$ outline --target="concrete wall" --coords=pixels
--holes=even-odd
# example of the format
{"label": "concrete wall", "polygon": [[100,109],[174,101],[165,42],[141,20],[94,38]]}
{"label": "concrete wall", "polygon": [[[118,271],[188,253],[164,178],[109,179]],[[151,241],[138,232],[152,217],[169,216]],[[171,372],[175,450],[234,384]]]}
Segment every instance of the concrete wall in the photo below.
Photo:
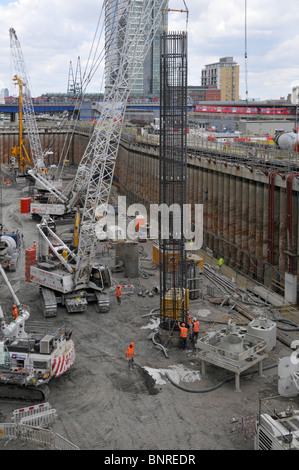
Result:
{"label": "concrete wall", "polygon": [[[54,154],[48,156],[45,163],[48,165],[58,163],[60,158],[66,157],[70,162],[72,164],[78,164],[82,157],[89,139],[89,132],[77,132],[73,134],[71,129],[63,130],[59,130],[56,126],[40,128],[40,137],[42,149],[48,149]],[[0,129],[0,162],[5,163],[9,163],[11,152],[14,147],[19,145],[19,138],[17,125],[10,128]],[[30,149],[28,141],[25,143],[25,147],[30,156]],[[24,137],[26,140],[26,133],[24,133]]]}
{"label": "concrete wall", "polygon": [[242,134],[247,135],[251,134],[258,135],[267,133],[274,137],[275,133],[275,129],[282,129],[286,132],[292,132],[294,128],[294,122],[289,120],[264,120],[256,121],[250,120],[246,121],[241,119],[238,123],[238,129]]}
{"label": "concrete wall", "polygon": [[[188,149],[188,172],[187,203],[204,205],[204,249],[209,248],[213,253],[215,258],[224,257],[226,265],[263,283],[280,293],[284,291],[284,276],[287,271],[297,276],[299,272],[298,257],[299,238],[298,211],[299,180],[295,177],[292,182],[291,196],[287,189],[287,175],[284,170],[273,176],[273,186],[269,185],[270,177],[270,169],[246,166],[215,159],[203,153],[199,156]],[[154,145],[123,141],[122,139],[116,164],[115,173],[116,183],[122,193],[126,195],[130,202],[141,203],[149,209],[150,203],[159,203],[159,147]],[[54,155],[49,157],[48,164],[57,163],[61,155],[67,152],[71,164],[78,164],[84,153],[90,134],[84,131],[73,134],[69,131],[48,129],[41,132],[42,148],[48,146],[54,151]],[[8,163],[11,150],[18,142],[18,130],[0,131],[0,148],[1,162]],[[291,227],[292,247],[290,247],[288,226]],[[290,270],[290,259],[293,259],[293,269]],[[269,262],[269,250],[273,260]],[[271,243],[269,243],[269,233],[271,233]]]}

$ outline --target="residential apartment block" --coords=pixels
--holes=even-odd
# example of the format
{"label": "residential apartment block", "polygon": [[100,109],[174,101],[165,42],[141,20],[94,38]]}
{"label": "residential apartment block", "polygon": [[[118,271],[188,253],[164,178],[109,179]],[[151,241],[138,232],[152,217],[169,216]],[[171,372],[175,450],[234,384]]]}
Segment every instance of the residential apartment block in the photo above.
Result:
{"label": "residential apartment block", "polygon": [[221,101],[239,101],[239,66],[233,59],[233,57],[223,57],[216,63],[206,65],[202,71],[201,78],[201,85],[207,87],[214,87],[221,91]]}

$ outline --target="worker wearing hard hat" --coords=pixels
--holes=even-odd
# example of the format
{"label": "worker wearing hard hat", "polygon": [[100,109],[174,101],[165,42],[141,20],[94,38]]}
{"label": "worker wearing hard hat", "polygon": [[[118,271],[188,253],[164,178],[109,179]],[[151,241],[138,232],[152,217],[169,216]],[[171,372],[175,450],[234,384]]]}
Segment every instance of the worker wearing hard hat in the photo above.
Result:
{"label": "worker wearing hard hat", "polygon": [[13,320],[16,320],[18,317],[18,310],[16,306],[17,305],[13,305],[13,315],[12,313]]}
{"label": "worker wearing hard hat", "polygon": [[134,344],[135,343],[131,342],[127,349],[126,356],[126,358],[128,362],[128,366],[130,370],[133,369],[134,365],[134,353],[135,355],[134,348]]}
{"label": "worker wearing hard hat", "polygon": [[178,322],[178,325],[180,329],[180,333],[179,348],[181,349],[185,349],[187,341],[187,337],[188,331],[187,326],[186,328],[185,323],[180,324],[180,322]]}
{"label": "worker wearing hard hat", "polygon": [[119,304],[121,303],[121,296],[122,290],[120,285],[117,285],[116,288],[116,297]]}
{"label": "worker wearing hard hat", "polygon": [[198,320],[195,318],[193,319],[192,328],[192,342],[195,343],[197,341],[199,333],[199,328],[200,324]]}

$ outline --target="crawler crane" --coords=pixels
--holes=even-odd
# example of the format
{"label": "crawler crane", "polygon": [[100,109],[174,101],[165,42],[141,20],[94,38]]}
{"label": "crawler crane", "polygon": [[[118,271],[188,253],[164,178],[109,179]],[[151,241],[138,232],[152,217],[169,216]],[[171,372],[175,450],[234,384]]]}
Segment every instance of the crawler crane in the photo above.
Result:
{"label": "crawler crane", "polygon": [[[41,217],[47,214],[53,218],[58,218],[74,212],[77,205],[88,207],[91,199],[96,200],[94,194],[99,191],[98,199],[101,206],[106,207],[112,182],[115,162],[119,144],[126,107],[128,97],[157,31],[161,26],[163,16],[167,10],[168,0],[156,0],[149,2],[139,2],[135,0],[123,0],[116,2],[105,0],[106,22],[111,24],[106,39],[105,93],[103,103],[101,103],[101,115],[79,165],[73,183],[64,191],[51,192],[48,203],[42,203],[36,202],[31,204],[31,213]],[[134,35],[132,31],[132,25],[134,25]]]}
{"label": "crawler crane", "polygon": [[[13,60],[16,73],[14,76],[14,83],[18,85],[20,89],[19,96],[19,107],[21,110],[21,115],[19,116],[20,138],[19,147],[15,147],[12,152],[14,157],[18,156],[18,169],[29,175],[35,180],[38,187],[48,191],[59,199],[59,193],[56,189],[62,189],[62,184],[61,180],[50,180],[50,175],[44,161],[45,156],[42,148],[39,134],[35,117],[34,108],[30,90],[30,83],[29,76],[27,72],[23,54],[20,43],[17,37],[16,32],[13,28],[10,28],[10,43]],[[30,160],[27,153],[26,160],[23,156],[24,146],[22,117],[23,117],[28,135],[28,139],[31,152],[31,158]],[[32,170],[26,170],[26,166],[31,166]]]}
{"label": "crawler crane", "polygon": [[[120,1],[111,6],[111,2],[105,0],[107,21],[110,27],[106,39],[105,95],[100,119],[90,140],[77,171],[67,202],[68,207],[80,206],[80,226],[77,250],[72,249],[62,242],[49,225],[45,217],[37,227],[39,235],[38,242],[39,248],[36,265],[30,267],[30,279],[39,285],[44,301],[45,316],[56,315],[58,303],[67,307],[68,312],[84,311],[89,301],[96,301],[100,311],[109,311],[109,300],[106,289],[111,286],[110,270],[96,262],[97,230],[107,211],[110,193],[127,100],[132,86],[141,68],[156,31],[161,25],[164,6],[167,2],[156,0],[149,2],[142,2],[127,0]],[[135,27],[134,35],[130,30],[133,23]]]}

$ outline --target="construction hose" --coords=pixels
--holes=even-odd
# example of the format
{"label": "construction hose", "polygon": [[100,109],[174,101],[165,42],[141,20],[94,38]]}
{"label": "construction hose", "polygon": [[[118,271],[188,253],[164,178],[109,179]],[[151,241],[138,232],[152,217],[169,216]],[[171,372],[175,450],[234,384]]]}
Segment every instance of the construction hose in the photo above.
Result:
{"label": "construction hose", "polygon": [[285,324],[293,326],[293,328],[289,328],[279,327],[277,324],[277,329],[279,329],[281,331],[291,332],[294,331],[299,331],[299,327],[298,324],[293,321],[283,317],[278,317],[280,318],[276,318],[270,319],[276,323],[277,322],[285,323]]}
{"label": "construction hose", "polygon": [[[200,319],[200,323],[217,324],[223,325],[227,325],[229,323],[226,321],[222,321],[208,320]],[[247,323],[235,323],[236,326],[244,326],[244,327],[248,325]]]}
{"label": "construction hose", "polygon": [[155,334],[154,332],[151,338],[153,342],[156,346],[160,347],[164,353],[165,357],[169,358],[167,357],[169,357],[165,348],[161,344],[156,342],[155,339],[155,337],[157,333],[156,331]]}
{"label": "construction hose", "polygon": [[204,389],[190,389],[182,386],[177,383],[171,379],[169,375],[166,372],[166,376],[173,385],[182,390],[187,392],[194,393],[204,393],[212,391],[218,388],[224,384],[225,383],[233,379],[233,377],[228,378],[222,381],[214,386]]}
{"label": "construction hose", "polygon": [[[234,379],[236,377],[230,377],[226,379],[225,379],[217,384],[208,388],[202,389],[191,389],[182,386],[177,383],[166,373],[166,376],[173,385],[182,390],[191,393],[204,393],[212,391],[217,389],[225,383],[230,381]],[[257,370],[250,372],[240,374],[240,377],[242,377],[253,374],[259,372],[258,368]],[[263,370],[267,370],[272,368],[277,367],[278,364],[274,364],[264,368]]]}

